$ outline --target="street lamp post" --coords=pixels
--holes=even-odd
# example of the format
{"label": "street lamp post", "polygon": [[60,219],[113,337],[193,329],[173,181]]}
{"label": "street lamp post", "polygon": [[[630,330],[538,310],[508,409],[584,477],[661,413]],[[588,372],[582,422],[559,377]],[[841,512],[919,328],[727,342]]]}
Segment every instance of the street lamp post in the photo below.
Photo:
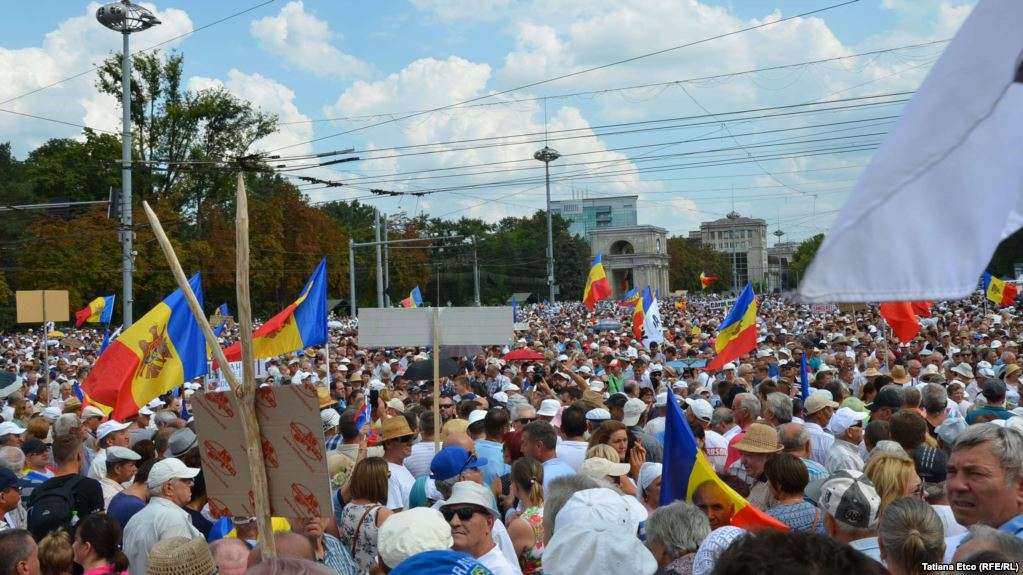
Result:
{"label": "street lamp post", "polygon": [[97,20],[107,28],[120,32],[123,38],[122,71],[122,184],[120,237],[122,245],[122,272],[123,288],[122,301],[123,325],[127,327],[133,323],[133,242],[131,188],[131,107],[130,84],[131,56],[129,46],[129,34],[148,29],[161,23],[152,12],[127,0],[123,0],[100,7],[96,13]]}
{"label": "street lamp post", "polygon": [[554,259],[553,244],[553,233],[550,188],[549,163],[559,158],[560,154],[555,150],[546,146],[534,153],[534,159],[543,162],[545,166],[546,200],[547,224],[547,281],[549,289],[549,301],[552,305],[555,301]]}

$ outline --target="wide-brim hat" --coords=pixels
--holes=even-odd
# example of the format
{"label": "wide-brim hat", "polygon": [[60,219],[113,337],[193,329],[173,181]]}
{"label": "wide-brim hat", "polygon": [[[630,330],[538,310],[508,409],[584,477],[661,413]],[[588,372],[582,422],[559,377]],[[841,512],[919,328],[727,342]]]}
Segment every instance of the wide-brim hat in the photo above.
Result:
{"label": "wide-brim hat", "polygon": [[337,401],[331,397],[329,388],[325,387],[317,387],[316,389],[319,406],[321,410],[325,408],[330,407],[337,403]]}
{"label": "wide-brim hat", "polygon": [[402,437],[415,435],[404,416],[395,416],[383,420],[381,426],[381,441],[384,442]]}
{"label": "wide-brim hat", "polygon": [[903,366],[894,366],[891,370],[890,375],[893,381],[901,385],[905,385],[911,381],[909,374]]}
{"label": "wide-brim hat", "polygon": [[207,575],[217,572],[217,565],[212,556],[209,546],[204,539],[200,537],[189,539],[182,537],[172,537],[157,542],[149,551],[148,565],[146,575]]}
{"label": "wide-brim hat", "polygon": [[734,445],[737,450],[752,453],[776,453],[782,449],[778,439],[778,432],[773,428],[765,424],[757,423],[753,423],[747,429],[743,438]]}

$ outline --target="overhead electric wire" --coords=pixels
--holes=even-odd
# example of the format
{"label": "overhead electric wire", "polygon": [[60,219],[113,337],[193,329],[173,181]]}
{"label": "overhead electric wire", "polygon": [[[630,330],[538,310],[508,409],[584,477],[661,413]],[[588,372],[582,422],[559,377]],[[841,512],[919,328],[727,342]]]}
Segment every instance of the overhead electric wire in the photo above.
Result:
{"label": "overhead electric wire", "polygon": [[666,53],[723,38],[774,25],[787,21],[823,12],[858,2],[860,0],[847,0],[839,3],[766,22],[708,37],[663,49],[568,73],[511,88],[419,112],[404,115],[400,117],[373,123],[363,126],[308,140],[279,147],[265,152],[269,154],[281,150],[308,144],[359,131],[455,107],[525,89],[615,66]]}
{"label": "overhead electric wire", "polygon": [[[277,1],[278,0],[267,0],[265,1],[198,27],[143,49],[137,50],[131,54],[134,55],[155,49],[187,36],[247,13]],[[75,79],[98,70],[101,66],[95,66],[87,70],[61,79],[10,98],[0,101],[0,105],[2,105],[48,89],[70,80]]]}

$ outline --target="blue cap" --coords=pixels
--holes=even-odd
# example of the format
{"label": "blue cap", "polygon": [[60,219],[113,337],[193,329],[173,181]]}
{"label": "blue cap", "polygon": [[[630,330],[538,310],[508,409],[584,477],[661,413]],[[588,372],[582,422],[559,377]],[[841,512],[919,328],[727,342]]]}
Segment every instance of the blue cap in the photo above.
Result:
{"label": "blue cap", "polygon": [[468,554],[449,550],[433,550],[419,553],[407,558],[390,571],[391,575],[493,575],[492,572]]}
{"label": "blue cap", "polygon": [[4,491],[10,488],[14,487],[19,489],[27,484],[27,482],[18,477],[13,471],[4,467],[0,467],[0,491]]}
{"label": "blue cap", "polygon": [[442,481],[454,477],[467,470],[480,468],[487,464],[487,459],[476,457],[460,446],[446,446],[435,455],[430,465],[431,477],[436,480]]}

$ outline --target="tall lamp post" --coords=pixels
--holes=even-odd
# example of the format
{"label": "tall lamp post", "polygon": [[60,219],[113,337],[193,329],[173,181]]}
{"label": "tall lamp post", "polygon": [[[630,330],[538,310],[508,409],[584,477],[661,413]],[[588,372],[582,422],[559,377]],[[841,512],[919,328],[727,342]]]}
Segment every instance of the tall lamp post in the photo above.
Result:
{"label": "tall lamp post", "polygon": [[547,281],[549,289],[549,301],[552,305],[555,301],[554,257],[553,246],[553,235],[551,206],[550,185],[549,166],[550,162],[559,158],[560,154],[555,150],[546,146],[534,153],[534,159],[543,162],[545,166],[546,198],[547,226]]}
{"label": "tall lamp post", "polygon": [[100,7],[96,13],[97,20],[106,27],[122,34],[123,40],[122,73],[122,184],[120,237],[122,245],[122,270],[123,292],[122,297],[123,325],[127,327],[133,323],[133,245],[131,183],[131,107],[130,84],[131,56],[129,46],[129,38],[130,34],[148,29],[161,23],[152,12],[127,0],[123,0]]}

